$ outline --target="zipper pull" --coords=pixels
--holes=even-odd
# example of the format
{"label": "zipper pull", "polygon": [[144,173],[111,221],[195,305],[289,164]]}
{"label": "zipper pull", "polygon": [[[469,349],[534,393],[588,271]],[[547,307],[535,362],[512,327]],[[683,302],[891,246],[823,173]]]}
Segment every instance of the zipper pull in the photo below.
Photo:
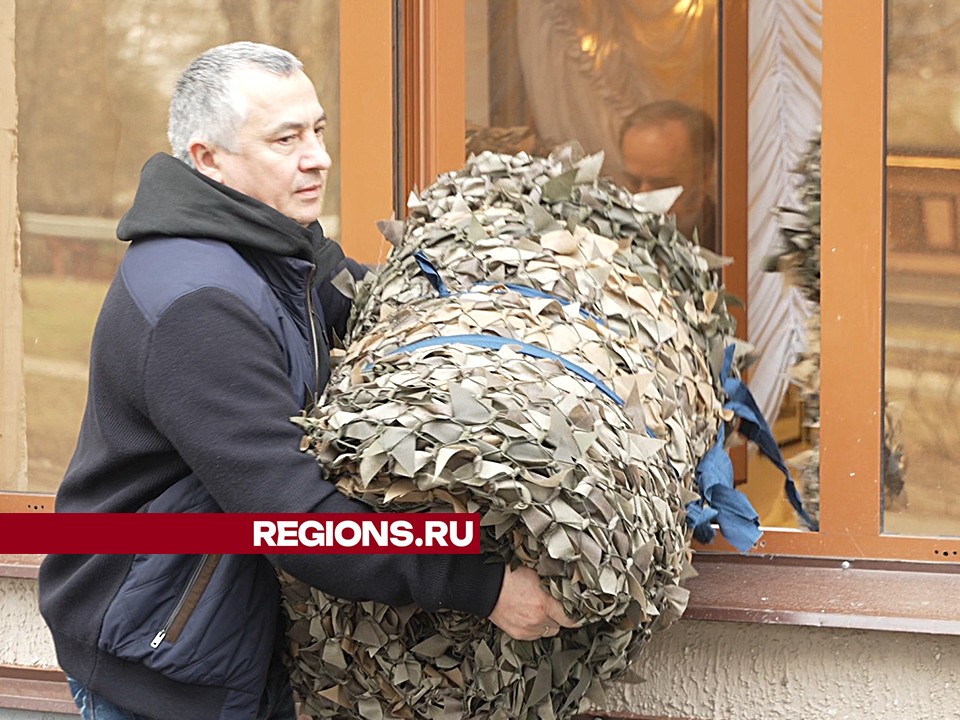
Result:
{"label": "zipper pull", "polygon": [[167,633],[167,629],[161,629],[150,643],[150,647],[154,649],[158,647],[163,640]]}

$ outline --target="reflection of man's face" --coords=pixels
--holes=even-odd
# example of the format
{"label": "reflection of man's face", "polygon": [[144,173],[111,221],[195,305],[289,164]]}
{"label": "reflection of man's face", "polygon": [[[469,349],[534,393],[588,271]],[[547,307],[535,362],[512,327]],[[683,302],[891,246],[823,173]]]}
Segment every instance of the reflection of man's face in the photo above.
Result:
{"label": "reflection of man's face", "polygon": [[708,163],[704,163],[694,147],[685,124],[681,121],[668,119],[630,128],[624,135],[621,147],[623,167],[628,189],[632,192],[645,192],[675,186],[683,186],[683,192],[671,209],[676,214],[678,229],[689,237],[699,218],[712,170]]}

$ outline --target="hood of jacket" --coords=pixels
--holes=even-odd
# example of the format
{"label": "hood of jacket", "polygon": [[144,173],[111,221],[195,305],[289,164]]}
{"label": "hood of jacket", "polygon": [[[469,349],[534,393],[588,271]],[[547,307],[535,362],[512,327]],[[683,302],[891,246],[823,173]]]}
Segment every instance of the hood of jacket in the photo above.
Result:
{"label": "hood of jacket", "polygon": [[209,178],[170,155],[159,153],[148,160],[141,173],[140,182],[133,205],[120,221],[117,231],[119,240],[130,241],[161,237],[202,238],[227,242],[241,251],[247,249],[306,260],[322,268],[335,267],[344,256],[338,244],[326,237],[317,221],[305,227],[262,202]]}

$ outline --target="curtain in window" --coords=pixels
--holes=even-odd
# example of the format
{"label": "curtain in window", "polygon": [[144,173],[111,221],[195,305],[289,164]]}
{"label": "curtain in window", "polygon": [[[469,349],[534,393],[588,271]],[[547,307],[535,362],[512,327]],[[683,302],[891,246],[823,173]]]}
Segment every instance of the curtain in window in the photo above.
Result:
{"label": "curtain in window", "polygon": [[749,341],[756,347],[759,357],[749,384],[765,416],[771,420],[776,417],[788,383],[787,371],[805,343],[804,318],[820,309],[810,307],[794,288],[785,287],[782,274],[763,272],[763,259],[772,252],[777,240],[777,219],[770,209],[779,206],[799,207],[795,187],[800,178],[794,172],[809,142],[819,134],[821,118],[821,0],[781,0],[749,3],[749,40],[748,227],[748,318]]}
{"label": "curtain in window", "polygon": [[716,119],[717,0],[648,0],[625,2],[602,0],[524,0],[517,4],[517,40],[526,94],[541,143],[554,144],[576,138],[587,152],[605,151],[604,173],[622,181],[618,145],[619,127],[628,114],[643,103],[672,98],[703,109]]}

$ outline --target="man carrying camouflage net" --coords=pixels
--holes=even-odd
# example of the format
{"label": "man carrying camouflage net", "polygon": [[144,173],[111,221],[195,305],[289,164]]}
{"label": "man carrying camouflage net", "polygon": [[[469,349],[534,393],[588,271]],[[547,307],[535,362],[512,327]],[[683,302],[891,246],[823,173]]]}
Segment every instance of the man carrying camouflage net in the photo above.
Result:
{"label": "man carrying camouflage net", "polygon": [[[93,340],[88,403],[75,453],[56,500],[59,512],[364,512],[369,506],[338,493],[314,459],[299,451],[302,431],[289,421],[325,386],[330,373],[329,338],[344,333],[349,302],[334,289],[330,279],[349,263],[317,224],[330,158],[323,143],[327,118],[299,61],[284,50],[243,42],[214,48],[197,58],[179,78],[171,104],[169,135],[174,156],[158,154],[146,163],[135,203],[117,228],[120,239],[132,241],[106,298]],[[277,568],[334,596],[431,610],[450,609],[489,620],[521,641],[554,635],[571,621],[529,568],[506,569],[500,559],[468,555],[315,555],[270,556],[48,555],[40,570],[40,604],[82,717],[171,720],[295,720],[292,690],[281,660]]]}
{"label": "man carrying camouflage net", "polygon": [[[356,297],[346,348],[319,406],[298,420],[306,432],[306,443],[341,491],[381,510],[469,511],[481,514],[482,547],[516,565],[532,567],[580,626],[534,642],[516,641],[470,615],[348,602],[287,578],[282,596],[291,625],[292,676],[311,718],[429,720],[563,720],[601,701],[603,682],[623,672],[652,634],[681,616],[688,595],[679,582],[690,570],[690,519],[697,507],[703,456],[722,456],[723,391],[734,327],[716,269],[725,261],[683,237],[666,211],[677,197],[674,189],[640,197],[598,176],[603,158],[566,145],[545,158],[482,152],[409,199],[407,220],[381,224],[394,247],[383,267],[351,288]],[[757,533],[754,516],[744,517],[747,550]],[[709,501],[714,510],[724,505],[719,493]],[[734,494],[731,470],[725,495]]]}

